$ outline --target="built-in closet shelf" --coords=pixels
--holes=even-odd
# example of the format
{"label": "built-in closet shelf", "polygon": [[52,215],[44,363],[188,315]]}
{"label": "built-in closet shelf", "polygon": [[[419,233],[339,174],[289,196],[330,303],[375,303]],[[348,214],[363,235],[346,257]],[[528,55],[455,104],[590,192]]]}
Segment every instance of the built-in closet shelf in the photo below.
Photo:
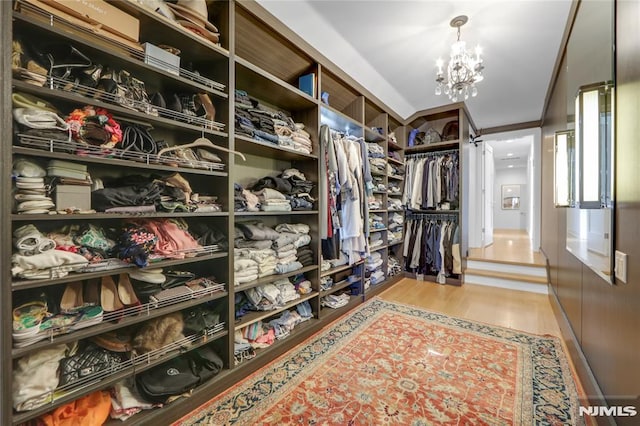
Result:
{"label": "built-in closet shelf", "polygon": [[324,321],[328,322],[332,321],[340,316],[345,313],[348,312],[358,305],[362,303],[362,295],[352,295],[349,302],[345,306],[335,309],[327,307],[321,307],[320,318]]}
{"label": "built-in closet shelf", "polygon": [[275,274],[263,277],[256,280],[250,282],[237,285],[233,288],[235,293],[241,292],[258,286],[270,283],[283,278],[287,278],[293,276],[313,271],[318,269],[318,265],[310,265],[312,266],[307,266],[300,269],[283,274]]}
{"label": "built-in closet shelf", "polygon": [[362,136],[362,125],[357,121],[326,104],[321,104],[321,123],[328,125],[331,129],[349,134],[349,135]]}
{"label": "built-in closet shelf", "polygon": [[383,232],[388,230],[388,228],[370,228],[369,231],[370,233]]}
{"label": "built-in closet shelf", "polygon": [[[310,161],[318,159],[317,155],[298,152],[290,149],[280,147],[272,143],[257,140],[241,135],[235,135],[235,149],[245,154],[253,155],[257,156],[275,158],[290,161]],[[242,164],[241,160],[237,160],[238,164]]]}
{"label": "built-in closet shelf", "polygon": [[388,213],[403,213],[406,211],[404,210],[387,210]]}
{"label": "built-in closet shelf", "polygon": [[395,180],[404,181],[404,177],[391,175],[387,175],[388,178],[391,179]]}
{"label": "built-in closet shelf", "polygon": [[[223,99],[229,98],[227,93],[185,77],[179,76],[143,62],[144,56],[140,53],[139,61],[137,57],[94,43],[90,34],[85,37],[79,36],[77,32],[69,33],[61,27],[52,26],[48,23],[35,21],[19,12],[14,12],[15,25],[29,26],[35,32],[40,33],[42,37],[53,38],[52,34],[64,39],[74,45],[95,62],[100,63],[95,56],[109,56],[109,66],[125,69],[137,78],[145,82],[154,81],[160,77],[164,80],[172,81],[171,86],[184,88],[186,92],[190,90],[203,91]],[[162,82],[166,86],[168,81]],[[50,42],[55,40],[47,40]]]}
{"label": "built-in closet shelf", "polygon": [[396,240],[394,241],[390,241],[387,246],[389,248],[403,243],[403,240]]}
{"label": "built-in closet shelf", "polygon": [[374,210],[369,210],[370,213],[385,213],[388,211],[385,209],[378,209]]}
{"label": "built-in closet shelf", "polygon": [[369,142],[381,143],[385,141],[385,136],[381,135],[375,131],[367,127],[364,127],[365,131],[365,136],[364,136],[366,141]]}
{"label": "built-in closet shelf", "polygon": [[391,163],[399,165],[403,165],[406,164],[402,161],[389,157],[387,157],[387,160]]}
{"label": "built-in closet shelf", "polygon": [[301,296],[301,297],[285,304],[278,309],[266,311],[253,311],[244,315],[239,321],[234,324],[235,330],[239,330],[247,326],[267,318],[274,316],[299,304],[305,301],[318,296],[318,291],[312,291],[312,292]]}
{"label": "built-in closet shelf", "polygon": [[302,210],[298,211],[279,211],[265,212],[261,211],[257,212],[235,212],[233,216],[239,217],[262,216],[279,216],[302,215],[311,215],[318,214],[318,210]]}
{"label": "built-in closet shelf", "polygon": [[[36,288],[95,278],[111,275],[116,275],[130,271],[134,266],[120,268],[107,270],[102,270],[94,272],[78,273],[71,272],[67,276],[60,278],[46,279],[24,280],[13,281],[11,285],[12,290],[23,290],[32,288]],[[180,259],[163,260],[149,263],[148,267],[139,269],[146,269],[165,268],[174,266],[225,258],[228,256],[228,252],[216,252],[216,253]]]}
{"label": "built-in closet shelf", "polygon": [[117,159],[107,156],[103,157],[78,155],[59,152],[53,152],[48,150],[13,146],[12,150],[14,154],[65,160],[81,163],[92,164],[98,164],[119,167],[125,167],[158,171],[164,171],[173,173],[177,172],[187,174],[195,174],[220,177],[227,177],[229,173],[195,168],[176,167],[158,164]]}
{"label": "built-in closet shelf", "polygon": [[393,284],[405,277],[401,274],[399,274],[388,278],[384,281],[380,283],[370,286],[365,292],[365,299],[369,299],[380,293]]}
{"label": "built-in closet shelf", "polygon": [[252,97],[290,111],[297,110],[302,110],[314,108],[318,106],[318,100],[313,98],[304,92],[275,76],[263,70],[246,60],[236,56],[236,88],[240,90],[244,90]]}
{"label": "built-in closet shelf", "polygon": [[160,212],[156,213],[148,213],[131,215],[131,214],[108,213],[74,214],[11,214],[12,221],[44,221],[77,220],[102,220],[125,219],[142,219],[165,218],[188,218],[211,217],[229,217],[229,212],[205,212],[201,213],[193,212]]}
{"label": "built-in closet shelf", "polygon": [[373,194],[389,194],[385,191],[373,191]]}
{"label": "built-in closet shelf", "polygon": [[298,324],[295,326],[288,336],[282,339],[276,339],[273,344],[265,348],[261,348],[255,349],[256,357],[244,361],[235,366],[235,368],[239,368],[251,363],[255,360],[259,359],[289,344],[288,341],[294,340],[297,335],[305,333],[316,327],[319,320],[315,318],[313,318]]}
{"label": "built-in closet shelf", "polygon": [[379,245],[381,246],[374,247],[370,247],[370,251],[373,252],[381,251],[388,248],[388,245]]}
{"label": "built-in closet shelf", "polygon": [[388,140],[387,142],[388,146],[388,149],[391,151],[398,151],[403,149],[399,144],[392,142]]}
{"label": "built-in closet shelf", "polygon": [[352,264],[342,265],[334,268],[323,271],[322,270],[319,277],[323,277],[335,274],[358,266],[363,264],[365,262],[362,260]]}
{"label": "built-in closet shelf", "polygon": [[137,316],[126,316],[121,318],[116,321],[105,321],[92,326],[69,332],[64,334],[60,334],[22,348],[14,348],[11,356],[15,359],[24,356],[25,354],[59,344],[65,344],[136,324],[161,316],[171,313],[179,311],[208,302],[220,299],[229,295],[228,291],[216,291],[207,296],[192,299],[185,301],[172,304],[157,308],[144,309]]}
{"label": "built-in closet shelf", "polygon": [[326,290],[321,290],[320,293],[320,297],[324,297],[325,296],[336,292],[350,286],[351,285],[355,283],[349,283],[348,278],[344,280],[339,282],[340,283],[335,283],[330,289]]}
{"label": "built-in closet shelf", "polygon": [[[229,58],[229,51],[223,47],[194,34],[193,32],[187,29],[147,7],[132,1],[115,2],[119,8],[139,19],[140,23],[140,40],[149,40],[156,44],[164,44],[176,47],[188,52],[195,57],[206,57],[219,56],[225,58]],[[212,20],[213,25],[219,26],[221,24]],[[226,35],[222,34],[220,39],[225,39]]]}
{"label": "built-in closet shelf", "polygon": [[80,385],[75,388],[71,388],[68,392],[57,398],[53,402],[32,410],[17,414],[13,416],[13,424],[18,425],[29,420],[34,419],[50,411],[59,406],[72,401],[82,396],[98,390],[104,389],[124,379],[126,379],[151,368],[184,353],[205,345],[228,335],[228,331],[224,330],[208,336],[202,335],[197,338],[199,341],[188,346],[181,346],[165,353],[165,354],[144,360],[140,359],[133,365],[122,369],[101,379],[97,379],[85,385]]}
{"label": "built-in closet shelf", "polygon": [[410,147],[405,148],[405,155],[411,155],[411,154],[428,152],[441,150],[444,149],[459,149],[460,140],[456,139],[457,140],[453,140],[437,142],[421,145]]}
{"label": "built-in closet shelf", "polygon": [[141,112],[123,107],[113,103],[108,103],[92,98],[56,89],[52,89],[36,86],[17,80],[13,80],[12,84],[15,89],[46,99],[55,98],[61,101],[74,104],[74,108],[80,108],[85,105],[91,105],[104,108],[110,112],[118,120],[122,120],[123,117],[134,118],[139,122],[153,124],[159,127],[171,129],[191,130],[200,135],[204,134],[209,135],[213,135],[225,138],[229,135],[220,131],[179,121],[151,115]]}

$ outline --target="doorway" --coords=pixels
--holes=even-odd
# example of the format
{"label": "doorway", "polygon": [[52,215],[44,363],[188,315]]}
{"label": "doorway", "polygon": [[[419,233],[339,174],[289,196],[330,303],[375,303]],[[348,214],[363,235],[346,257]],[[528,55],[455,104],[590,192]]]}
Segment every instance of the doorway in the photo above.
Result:
{"label": "doorway", "polygon": [[[477,194],[475,199],[470,200],[471,211],[478,211],[480,217],[475,221],[475,226],[470,226],[469,247],[484,248],[494,243],[494,233],[500,230],[518,230],[529,237],[534,252],[540,249],[540,157],[541,135],[539,128],[482,136],[485,141],[476,148],[476,155],[471,158],[478,173],[478,179],[469,183],[471,192]],[[517,199],[504,195],[509,199],[505,201],[503,195],[503,188],[518,190]]]}

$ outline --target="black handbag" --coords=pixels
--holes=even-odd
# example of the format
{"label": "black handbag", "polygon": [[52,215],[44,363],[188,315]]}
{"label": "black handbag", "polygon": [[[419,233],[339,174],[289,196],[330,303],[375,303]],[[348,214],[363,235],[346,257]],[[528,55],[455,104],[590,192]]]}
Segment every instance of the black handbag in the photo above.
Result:
{"label": "black handbag", "polygon": [[186,335],[200,334],[220,323],[220,314],[203,306],[199,306],[187,311],[183,311],[184,326],[183,330]]}
{"label": "black handbag", "polygon": [[136,380],[137,388],[141,396],[147,401],[155,403],[162,403],[166,401],[168,397],[181,394],[189,391],[197,386],[201,379],[194,372],[192,366],[193,361],[187,355],[181,355],[166,362],[150,369],[136,376]]}
{"label": "black handbag", "polygon": [[115,353],[93,345],[89,345],[82,351],[70,357],[64,358],[60,361],[60,386],[68,385],[95,375],[97,380],[102,375],[98,376],[97,373],[112,373],[118,370],[122,361],[121,356]]}
{"label": "black handbag", "polygon": [[189,391],[219,373],[223,366],[223,361],[211,347],[203,346],[144,372],[136,376],[137,389],[143,398],[149,402],[162,403],[172,396],[179,395]]}

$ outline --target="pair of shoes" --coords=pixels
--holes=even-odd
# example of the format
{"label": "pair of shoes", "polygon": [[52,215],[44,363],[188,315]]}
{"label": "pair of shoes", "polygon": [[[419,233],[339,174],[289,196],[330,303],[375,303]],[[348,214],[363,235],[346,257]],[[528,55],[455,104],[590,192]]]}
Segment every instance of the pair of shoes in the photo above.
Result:
{"label": "pair of shoes", "polygon": [[60,310],[65,313],[72,312],[84,306],[83,289],[83,285],[81,281],[71,283],[67,284],[62,296],[60,303]]}
{"label": "pair of shoes", "polygon": [[118,283],[115,282],[112,276],[106,276],[101,278],[100,304],[105,312],[113,312],[121,310],[128,306],[137,306],[141,304],[126,273],[123,273],[118,276]]}

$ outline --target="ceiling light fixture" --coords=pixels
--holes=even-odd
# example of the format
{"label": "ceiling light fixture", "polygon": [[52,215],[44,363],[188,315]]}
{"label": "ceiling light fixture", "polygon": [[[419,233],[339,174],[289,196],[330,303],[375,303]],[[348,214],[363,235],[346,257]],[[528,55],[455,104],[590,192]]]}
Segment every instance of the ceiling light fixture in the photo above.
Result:
{"label": "ceiling light fixture", "polygon": [[513,156],[513,153],[507,153],[507,156]]}
{"label": "ceiling light fixture", "polygon": [[457,41],[451,46],[450,59],[446,70],[447,72],[446,79],[443,70],[444,61],[439,58],[436,63],[438,70],[436,78],[437,85],[435,89],[435,94],[440,95],[444,92],[454,103],[461,99],[468,99],[470,94],[474,98],[477,94],[477,89],[475,83],[482,81],[484,79],[482,72],[484,68],[483,61],[480,56],[482,52],[478,45],[475,50],[475,55],[469,53],[466,48],[466,43],[460,40],[460,27],[464,25],[469,19],[465,14],[454,18],[450,21],[450,26],[457,29]]}

